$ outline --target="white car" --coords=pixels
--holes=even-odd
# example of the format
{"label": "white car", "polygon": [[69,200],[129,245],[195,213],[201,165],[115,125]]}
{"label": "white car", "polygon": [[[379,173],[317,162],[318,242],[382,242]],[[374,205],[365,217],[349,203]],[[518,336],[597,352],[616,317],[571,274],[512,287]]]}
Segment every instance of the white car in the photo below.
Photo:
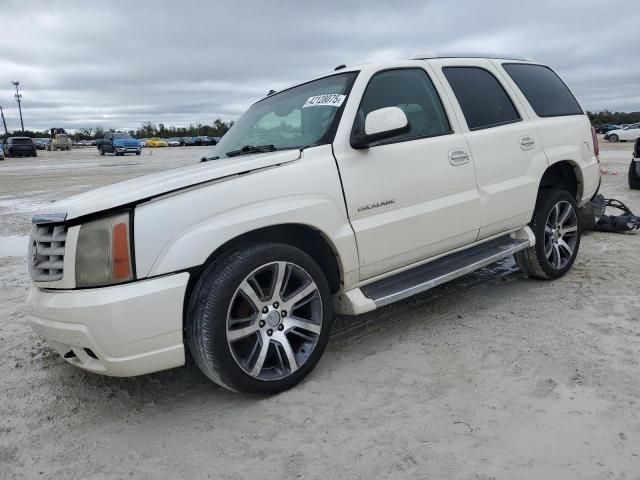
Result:
{"label": "white car", "polygon": [[234,391],[267,394],[290,388],[309,374],[325,350],[335,313],[359,315],[408,297],[511,255],[526,274],[540,279],[556,279],[570,270],[579,249],[581,230],[575,210],[593,197],[599,188],[598,147],[589,120],[567,87],[550,68],[521,58],[469,57],[422,57],[402,61],[346,67],[272,94],[253,104],[220,141],[209,158],[199,164],[136,178],[48,205],[34,216],[29,263],[33,282],[26,309],[33,326],[71,364],[96,373],[118,376],[133,376],[184,365],[187,349],[206,377]]}
{"label": "white car", "polygon": [[634,123],[626,126],[620,129],[608,131],[605,135],[604,138],[610,142],[627,141],[635,141],[640,135],[640,123]]}

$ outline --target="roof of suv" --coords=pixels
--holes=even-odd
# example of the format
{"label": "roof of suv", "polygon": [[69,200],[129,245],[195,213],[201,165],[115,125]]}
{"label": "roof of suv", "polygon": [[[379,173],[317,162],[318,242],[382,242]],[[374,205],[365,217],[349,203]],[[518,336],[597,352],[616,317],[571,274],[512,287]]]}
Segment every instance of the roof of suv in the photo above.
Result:
{"label": "roof of suv", "polygon": [[420,54],[415,56],[410,59],[398,60],[392,60],[380,62],[371,62],[359,64],[347,65],[342,64],[338,66],[332,71],[323,73],[305,81],[296,83],[276,91],[272,90],[264,97],[260,98],[257,103],[275,94],[303,84],[336,74],[352,72],[387,64],[397,66],[401,64],[405,66],[409,65],[413,62],[419,61],[445,59],[484,59],[509,60],[517,62],[534,62],[534,60],[524,56],[504,54],[471,52],[469,53],[457,52],[455,53],[436,53]]}

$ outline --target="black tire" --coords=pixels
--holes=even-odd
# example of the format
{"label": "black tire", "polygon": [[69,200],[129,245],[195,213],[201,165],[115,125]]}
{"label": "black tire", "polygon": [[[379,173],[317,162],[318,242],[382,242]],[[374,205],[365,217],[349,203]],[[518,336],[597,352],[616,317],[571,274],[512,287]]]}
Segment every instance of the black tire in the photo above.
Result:
{"label": "black tire", "polygon": [[609,136],[608,139],[609,142],[615,143],[619,141],[619,138],[617,134],[613,134]]}
{"label": "black tire", "polygon": [[142,153],[139,151],[137,151],[136,154],[138,156]]}
{"label": "black tire", "polygon": [[[582,228],[575,198],[565,190],[551,189],[544,189],[539,192],[532,220],[529,225],[535,235],[536,241],[535,245],[519,252],[514,255],[516,263],[522,272],[531,277],[542,279],[556,279],[562,276],[572,267],[579,249]],[[575,242],[571,256],[567,260],[566,264],[562,264],[559,268],[553,265],[547,257],[545,250],[549,245],[546,241],[545,230],[547,221],[556,205],[565,205],[565,201],[570,205],[575,215]]]}
{"label": "black tire", "polygon": [[637,174],[636,165],[636,161],[632,160],[629,167],[628,174],[628,183],[630,189],[636,189],[636,190],[640,189],[640,178]]}
{"label": "black tire", "polygon": [[102,156],[106,155],[105,154],[104,150],[101,146],[98,150],[99,150],[99,154]]}
{"label": "black tire", "polygon": [[[226,388],[236,392],[264,395],[273,394],[289,389],[297,384],[310,373],[320,359],[327,345],[333,317],[332,299],[328,283],[321,269],[311,257],[301,250],[286,244],[274,243],[250,244],[228,254],[208,266],[198,281],[189,300],[186,322],[186,338],[189,350],[198,367],[209,379]],[[227,339],[227,316],[236,291],[245,278],[257,269],[272,262],[290,262],[302,268],[316,284],[322,308],[320,331],[313,350],[299,368],[283,378],[265,380],[254,377],[240,367],[234,357]]]}

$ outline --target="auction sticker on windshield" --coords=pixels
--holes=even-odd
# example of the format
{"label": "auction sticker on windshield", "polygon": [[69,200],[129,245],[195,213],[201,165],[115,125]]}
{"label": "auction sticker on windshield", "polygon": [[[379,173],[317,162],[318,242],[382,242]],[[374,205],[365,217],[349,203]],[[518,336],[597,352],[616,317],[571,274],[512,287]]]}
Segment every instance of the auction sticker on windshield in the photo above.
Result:
{"label": "auction sticker on windshield", "polygon": [[303,106],[303,108],[315,106],[331,106],[340,107],[347,95],[337,94],[326,94],[322,95],[313,96],[308,98]]}

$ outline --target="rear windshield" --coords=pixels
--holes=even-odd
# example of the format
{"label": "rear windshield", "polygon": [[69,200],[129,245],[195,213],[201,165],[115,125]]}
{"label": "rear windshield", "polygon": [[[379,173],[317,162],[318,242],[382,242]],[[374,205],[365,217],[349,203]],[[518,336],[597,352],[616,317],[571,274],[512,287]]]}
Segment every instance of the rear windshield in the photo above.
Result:
{"label": "rear windshield", "polygon": [[572,93],[555,72],[546,66],[530,64],[510,63],[504,63],[503,67],[522,92],[538,116],[543,117],[574,115],[580,115],[584,113]]}
{"label": "rear windshield", "polygon": [[33,143],[31,139],[29,138],[15,138],[9,140],[10,143],[18,145],[32,145]]}

